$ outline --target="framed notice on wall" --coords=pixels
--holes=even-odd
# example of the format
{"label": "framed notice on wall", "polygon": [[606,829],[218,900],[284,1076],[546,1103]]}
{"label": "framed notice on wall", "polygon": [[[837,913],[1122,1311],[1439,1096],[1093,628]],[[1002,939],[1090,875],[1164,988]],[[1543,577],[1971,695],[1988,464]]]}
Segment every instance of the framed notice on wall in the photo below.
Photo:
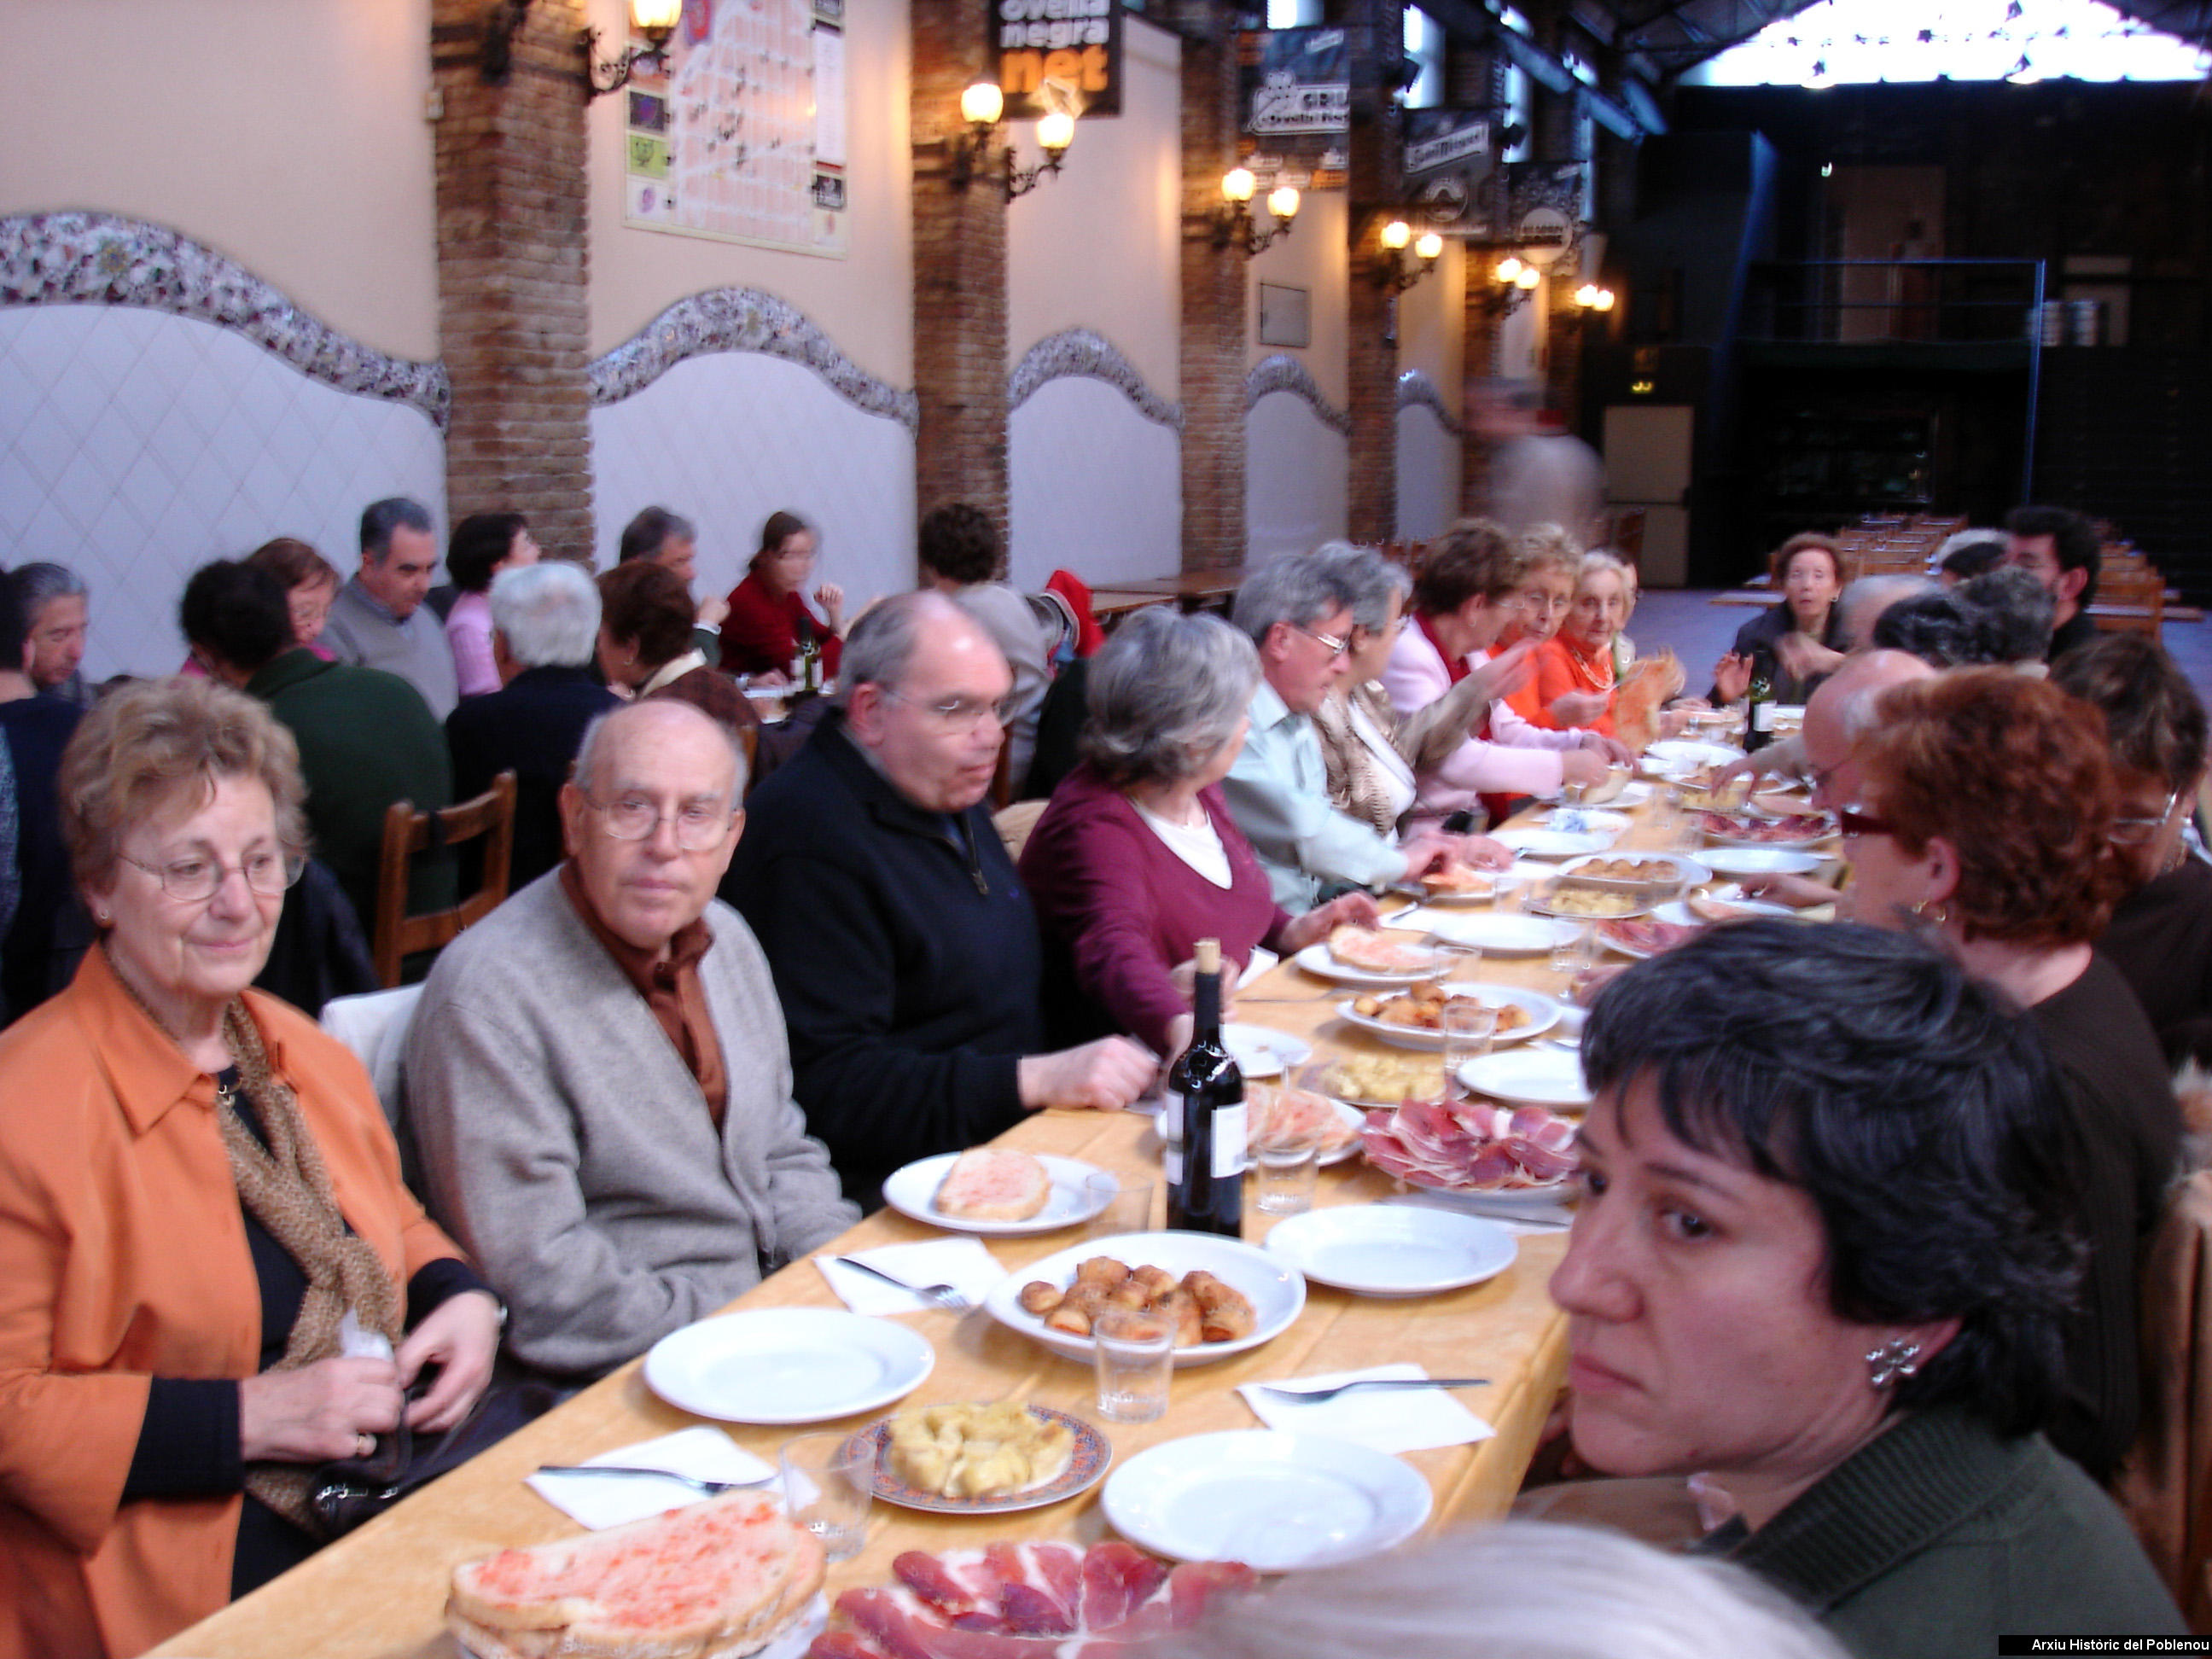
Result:
{"label": "framed notice on wall", "polygon": [[1258,284],[1258,338],[1260,344],[1300,348],[1310,346],[1310,290],[1305,288],[1263,283]]}
{"label": "framed notice on wall", "polygon": [[842,258],[847,247],[848,136],[843,0],[688,0],[659,69],[647,58],[625,89],[625,223],[642,228],[711,237]]}

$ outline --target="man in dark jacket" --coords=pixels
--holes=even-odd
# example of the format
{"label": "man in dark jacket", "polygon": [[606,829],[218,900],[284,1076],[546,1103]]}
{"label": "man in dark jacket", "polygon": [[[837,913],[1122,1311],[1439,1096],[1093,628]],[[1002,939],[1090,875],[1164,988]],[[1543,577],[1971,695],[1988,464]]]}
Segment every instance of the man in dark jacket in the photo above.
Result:
{"label": "man in dark jacket", "polygon": [[463,701],[446,720],[458,799],[468,799],[484,792],[501,770],[517,774],[517,801],[510,889],[516,891],[559,863],[563,854],[558,798],[590,720],[621,702],[591,672],[601,620],[598,587],[579,565],[556,559],[501,573],[490,588],[494,656],[504,683],[499,691]]}
{"label": "man in dark jacket", "polygon": [[1005,733],[998,711],[1012,683],[1005,660],[987,633],[947,599],[912,592],[878,605],[853,630],[843,656],[846,708],[826,717],[804,751],[754,791],[727,886],[766,952],[786,1016],[798,1098],[812,1133],[827,1143],[848,1195],[873,1206],[884,1176],[908,1161],[981,1143],[1042,1107],[1121,1109],[1138,1096],[1155,1074],[1152,1057],[1123,1037],[1041,1054],[1041,951],[1033,911],[984,805]]}

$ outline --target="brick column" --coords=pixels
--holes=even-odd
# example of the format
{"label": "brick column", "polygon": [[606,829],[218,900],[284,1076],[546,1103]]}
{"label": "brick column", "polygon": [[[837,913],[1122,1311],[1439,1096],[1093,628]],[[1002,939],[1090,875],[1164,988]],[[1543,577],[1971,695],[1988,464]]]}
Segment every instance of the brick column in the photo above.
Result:
{"label": "brick column", "polygon": [[947,184],[951,143],[965,135],[957,106],[964,87],[996,73],[986,53],[988,0],[918,0],[910,7],[914,245],[914,367],[921,416],[916,443],[916,506],[921,515],[955,500],[971,503],[992,516],[1005,538],[1008,529],[1006,202],[996,179],[1001,155],[996,145],[964,191]]}
{"label": "brick column", "polygon": [[1241,566],[1246,551],[1246,433],[1244,398],[1248,331],[1248,260],[1241,247],[1215,248],[1207,222],[1221,203],[1220,179],[1236,164],[1238,75],[1233,19],[1212,0],[1190,0],[1172,14],[1182,32],[1181,118],[1183,199],[1181,276],[1180,386],[1183,419],[1181,443],[1182,509],[1182,568],[1197,570]]}
{"label": "brick column", "polygon": [[[1497,374],[1501,319],[1491,297],[1490,270],[1498,257],[1494,248],[1468,248],[1462,313],[1462,478],[1461,513],[1470,517],[1483,514],[1489,501],[1492,446],[1478,428],[1476,416],[1485,392],[1484,384]],[[1446,54],[1447,101],[1459,108],[1490,108],[1496,130],[1504,126],[1504,59],[1494,50],[1453,45]],[[1490,188],[1502,192],[1502,160]],[[1493,132],[1493,141],[1501,154],[1504,145]]]}
{"label": "brick column", "polygon": [[480,73],[483,0],[432,0],[433,87],[442,105],[434,143],[441,352],[452,381],[453,407],[446,447],[449,515],[455,520],[475,511],[520,510],[547,552],[589,562],[593,546],[588,382],[586,111],[577,36],[584,23],[581,0],[539,0],[525,14],[504,82],[488,85]]}
{"label": "brick column", "polygon": [[1403,39],[1403,9],[1399,0],[1358,0],[1345,8],[1346,21],[1367,30],[1367,49],[1353,57],[1348,140],[1347,287],[1348,413],[1352,422],[1348,449],[1347,532],[1354,542],[1379,543],[1395,537],[1396,382],[1395,295],[1374,279],[1395,262],[1379,245],[1379,230],[1401,207],[1402,143],[1384,70],[1399,60],[1395,47]]}

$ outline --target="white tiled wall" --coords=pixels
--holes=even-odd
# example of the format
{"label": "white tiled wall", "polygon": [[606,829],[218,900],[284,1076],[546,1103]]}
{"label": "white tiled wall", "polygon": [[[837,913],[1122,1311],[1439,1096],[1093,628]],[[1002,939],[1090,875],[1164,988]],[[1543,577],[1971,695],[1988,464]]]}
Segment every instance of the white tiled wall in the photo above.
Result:
{"label": "white tiled wall", "polygon": [[1396,416],[1396,537],[1401,540],[1427,540],[1437,535],[1459,516],[1462,444],[1426,404],[1416,404],[1400,408]]}
{"label": "white tiled wall", "polygon": [[1347,520],[1346,485],[1348,449],[1346,438],[1321,421],[1306,399],[1292,392],[1275,392],[1261,398],[1247,416],[1247,500],[1248,558],[1255,561],[1282,552],[1304,550],[1346,533]]}
{"label": "white tiled wall", "polygon": [[1009,433],[1011,580],[1025,590],[1039,590],[1054,568],[1067,568],[1096,588],[1113,580],[1164,575],[1180,569],[1180,440],[1175,430],[1143,416],[1118,389],[1096,378],[1077,375],[1049,380],[1012,412]]}
{"label": "white tiled wall", "polygon": [[173,672],[185,653],[175,623],[176,603],[190,571],[213,557],[238,556],[279,533],[303,538],[347,573],[357,565],[357,516],[369,501],[399,494],[422,501],[445,526],[442,437],[427,417],[411,407],[343,392],[312,379],[233,331],[194,319],[124,307],[38,306],[0,309],[0,563],[53,559],[76,568],[90,588],[92,626],[85,667],[89,677]]}
{"label": "white tiled wall", "polygon": [[726,593],[744,574],[764,520],[777,510],[792,510],[817,526],[821,540],[816,576],[844,587],[849,611],[875,595],[915,586],[915,459],[912,436],[898,421],[860,412],[804,366],[757,353],[719,352],[685,360],[630,398],[592,410],[592,420],[599,565],[612,565],[623,527],[641,507],[658,503],[696,521],[700,530],[697,587],[702,593]]}

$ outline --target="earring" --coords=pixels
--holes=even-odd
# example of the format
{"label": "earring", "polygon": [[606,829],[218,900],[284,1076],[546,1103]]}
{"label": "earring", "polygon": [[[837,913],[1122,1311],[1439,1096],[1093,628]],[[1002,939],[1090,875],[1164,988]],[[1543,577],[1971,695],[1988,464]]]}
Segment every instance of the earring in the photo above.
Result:
{"label": "earring", "polygon": [[106,911],[103,909],[94,911],[94,920],[97,926],[106,927],[111,925],[112,920],[111,915]]}
{"label": "earring", "polygon": [[1864,1357],[1868,1368],[1870,1386],[1877,1391],[1886,1391],[1901,1379],[1911,1376],[1917,1372],[1921,1344],[1908,1339],[1895,1339],[1867,1352]]}

